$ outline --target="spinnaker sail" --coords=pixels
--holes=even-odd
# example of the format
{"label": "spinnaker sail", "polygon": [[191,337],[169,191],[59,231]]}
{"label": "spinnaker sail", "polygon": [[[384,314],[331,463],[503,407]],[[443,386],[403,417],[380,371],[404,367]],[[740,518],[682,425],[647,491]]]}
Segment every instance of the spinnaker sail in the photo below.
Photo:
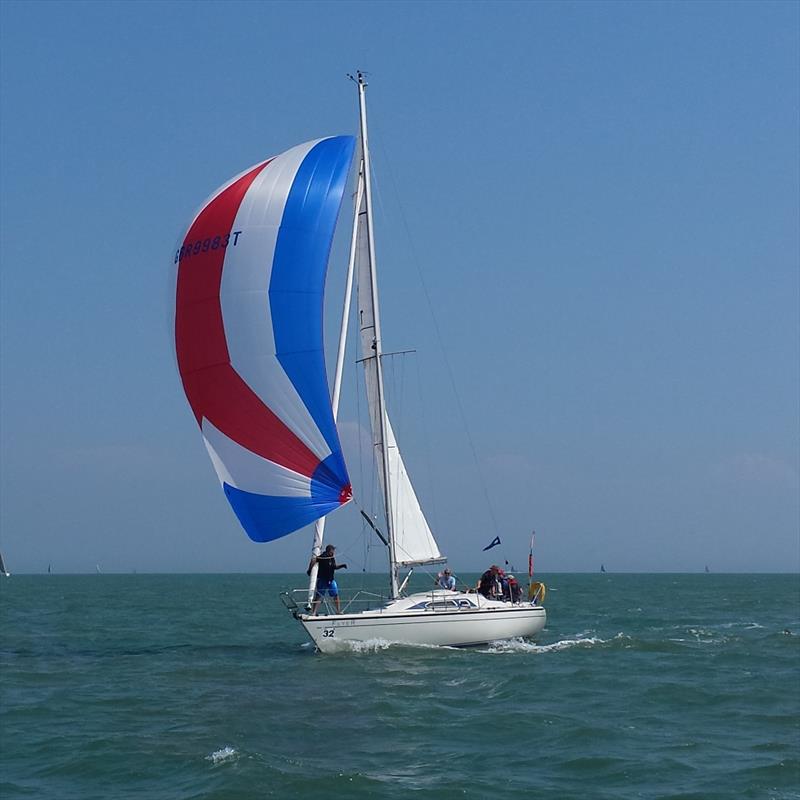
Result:
{"label": "spinnaker sail", "polygon": [[322,517],[351,499],[351,488],[332,411],[323,350],[323,294],[329,253],[354,148],[355,138],[341,135],[305,143],[252,167],[217,190],[195,216],[174,256],[177,269],[175,343],[179,370],[186,395],[227,498],[248,536],[256,542],[275,540]]}

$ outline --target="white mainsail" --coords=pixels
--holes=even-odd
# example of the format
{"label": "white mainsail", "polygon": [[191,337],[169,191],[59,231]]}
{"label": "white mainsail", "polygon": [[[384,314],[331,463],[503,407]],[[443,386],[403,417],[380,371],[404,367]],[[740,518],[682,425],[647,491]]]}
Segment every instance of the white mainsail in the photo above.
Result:
{"label": "white mainsail", "polygon": [[[384,472],[378,469],[382,493],[390,507],[387,511],[393,522],[393,539],[397,565],[436,563],[444,560],[423,513],[399,450],[388,415],[384,412],[384,427],[388,452],[389,492],[387,497]],[[375,324],[372,301],[373,291],[366,217],[367,213],[366,202],[363,198],[358,213],[359,220],[356,255],[358,296],[358,320],[373,441],[373,450],[376,464],[381,464],[382,450],[377,365],[375,342]]]}

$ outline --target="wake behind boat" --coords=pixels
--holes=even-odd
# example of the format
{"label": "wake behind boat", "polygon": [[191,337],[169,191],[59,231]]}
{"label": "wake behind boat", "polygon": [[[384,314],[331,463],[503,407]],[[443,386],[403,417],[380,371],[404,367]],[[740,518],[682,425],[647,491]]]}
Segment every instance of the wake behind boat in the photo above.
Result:
{"label": "wake behind boat", "polygon": [[[404,591],[414,567],[446,562],[426,520],[408,474],[387,412],[383,376],[383,356],[377,285],[364,74],[352,77],[358,88],[360,127],[358,163],[349,263],[332,395],[328,387],[323,349],[322,306],[328,256],[356,142],[352,136],[337,136],[304,143],[249,169],[216,191],[193,219],[173,259],[177,267],[175,337],[178,363],[183,385],[226,496],[248,536],[256,542],[271,541],[315,522],[309,585],[283,599],[320,651],[328,652],[347,642],[378,640],[406,643],[463,646],[534,635],[544,627],[543,591],[526,602],[506,602],[470,592],[438,591],[406,595]],[[380,526],[364,515],[387,549],[390,595],[365,607],[357,602],[334,614],[318,616],[311,612],[318,597],[318,567],[327,516],[353,497],[336,427],[353,281],[357,284],[358,322],[375,459],[384,515]]]}

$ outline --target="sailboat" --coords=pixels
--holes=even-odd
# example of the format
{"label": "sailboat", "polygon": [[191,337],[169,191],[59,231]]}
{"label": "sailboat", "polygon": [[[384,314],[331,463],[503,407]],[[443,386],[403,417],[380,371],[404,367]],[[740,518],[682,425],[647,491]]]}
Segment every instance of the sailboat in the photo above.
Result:
{"label": "sailboat", "polygon": [[8,572],[6,568],[3,560],[2,553],[0,553],[0,574],[1,574],[6,577],[10,577],[10,572]]}
{"label": "sailboat", "polygon": [[[346,604],[342,612],[314,615],[317,563],[312,564],[308,587],[285,595],[284,602],[320,652],[328,652],[357,643],[378,640],[398,643],[467,646],[537,634],[544,627],[547,615],[539,600],[511,603],[467,591],[438,590],[408,595],[405,590],[414,567],[446,562],[427,522],[405,466],[386,408],[367,124],[365,75],[350,76],[358,88],[360,136],[332,136],[301,144],[249,168],[220,187],[198,210],[175,250],[176,284],[175,347],[183,386],[226,497],[249,538],[259,543],[274,540],[314,523],[312,556],[321,554],[327,516],[352,500],[353,493],[336,426],[354,279],[357,285],[357,318],[376,463],[384,514],[379,522],[363,514],[387,548],[389,596],[374,605]],[[357,169],[346,285],[332,393],[328,385],[323,348],[323,297],[328,258],[349,171],[357,151]]]}

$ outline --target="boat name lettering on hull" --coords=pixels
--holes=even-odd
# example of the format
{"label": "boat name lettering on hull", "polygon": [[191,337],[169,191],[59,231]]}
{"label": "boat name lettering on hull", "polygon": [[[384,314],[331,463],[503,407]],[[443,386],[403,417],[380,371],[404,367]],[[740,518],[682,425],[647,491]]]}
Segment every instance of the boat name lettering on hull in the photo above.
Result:
{"label": "boat name lettering on hull", "polygon": [[211,250],[224,249],[230,246],[236,246],[242,231],[240,230],[217,235],[213,237],[209,237],[193,242],[187,242],[177,251],[173,262],[176,263],[192,256],[207,252]]}
{"label": "boat name lettering on hull", "polygon": [[351,620],[338,620],[325,623],[332,628],[350,627],[355,625],[355,620],[349,619]]}

